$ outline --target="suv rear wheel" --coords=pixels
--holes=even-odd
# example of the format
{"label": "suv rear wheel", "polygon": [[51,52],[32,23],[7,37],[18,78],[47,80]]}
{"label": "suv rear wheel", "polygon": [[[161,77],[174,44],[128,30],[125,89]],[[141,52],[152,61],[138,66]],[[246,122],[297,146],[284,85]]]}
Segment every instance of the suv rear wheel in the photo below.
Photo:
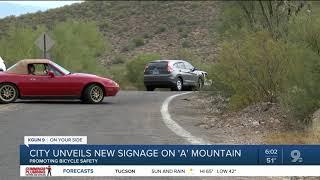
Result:
{"label": "suv rear wheel", "polygon": [[175,85],[176,86],[170,89],[173,91],[181,91],[183,87],[183,81],[180,77],[178,78],[177,79]]}

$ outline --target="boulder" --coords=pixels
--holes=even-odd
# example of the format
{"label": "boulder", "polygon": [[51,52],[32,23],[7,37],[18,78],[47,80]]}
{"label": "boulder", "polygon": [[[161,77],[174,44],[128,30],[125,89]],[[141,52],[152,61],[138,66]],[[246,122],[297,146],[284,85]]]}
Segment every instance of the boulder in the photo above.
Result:
{"label": "boulder", "polygon": [[252,124],[254,126],[259,126],[260,122],[259,124],[259,121],[253,121]]}

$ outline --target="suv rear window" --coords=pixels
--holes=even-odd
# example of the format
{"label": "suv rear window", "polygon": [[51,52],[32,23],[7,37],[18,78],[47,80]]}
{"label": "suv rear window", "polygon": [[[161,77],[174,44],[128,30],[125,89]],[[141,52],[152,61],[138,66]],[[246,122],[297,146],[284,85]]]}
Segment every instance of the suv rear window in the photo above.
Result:
{"label": "suv rear window", "polygon": [[168,62],[164,61],[162,62],[152,62],[148,64],[148,66],[145,71],[145,74],[154,74],[153,70],[154,72],[154,70],[158,70],[158,73],[161,74],[168,74],[167,68],[168,64]]}
{"label": "suv rear window", "polygon": [[154,63],[149,63],[148,68],[146,68],[151,70],[155,68],[160,69],[167,69],[168,62],[152,62]]}

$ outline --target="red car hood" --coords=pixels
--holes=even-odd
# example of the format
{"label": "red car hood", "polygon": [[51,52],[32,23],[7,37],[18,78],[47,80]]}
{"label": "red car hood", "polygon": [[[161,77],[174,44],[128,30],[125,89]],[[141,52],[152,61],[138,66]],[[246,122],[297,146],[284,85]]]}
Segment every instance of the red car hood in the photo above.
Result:
{"label": "red car hood", "polygon": [[70,76],[83,77],[98,78],[103,78],[96,75],[83,73],[73,73],[71,74],[70,75]]}
{"label": "red car hood", "polygon": [[73,73],[68,76],[70,76],[78,78],[91,79],[97,80],[101,80],[105,82],[108,82],[109,83],[114,81],[108,78],[102,77],[96,75],[83,73]]}

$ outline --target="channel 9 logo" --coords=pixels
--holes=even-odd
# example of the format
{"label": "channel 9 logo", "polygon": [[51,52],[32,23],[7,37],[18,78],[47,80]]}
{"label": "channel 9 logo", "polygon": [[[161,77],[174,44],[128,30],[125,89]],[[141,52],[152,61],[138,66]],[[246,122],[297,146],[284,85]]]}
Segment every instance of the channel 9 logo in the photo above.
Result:
{"label": "channel 9 logo", "polygon": [[303,158],[301,156],[301,152],[298,150],[292,150],[291,153],[291,158],[292,158],[291,162],[298,163],[296,162],[302,163],[303,162]]}

